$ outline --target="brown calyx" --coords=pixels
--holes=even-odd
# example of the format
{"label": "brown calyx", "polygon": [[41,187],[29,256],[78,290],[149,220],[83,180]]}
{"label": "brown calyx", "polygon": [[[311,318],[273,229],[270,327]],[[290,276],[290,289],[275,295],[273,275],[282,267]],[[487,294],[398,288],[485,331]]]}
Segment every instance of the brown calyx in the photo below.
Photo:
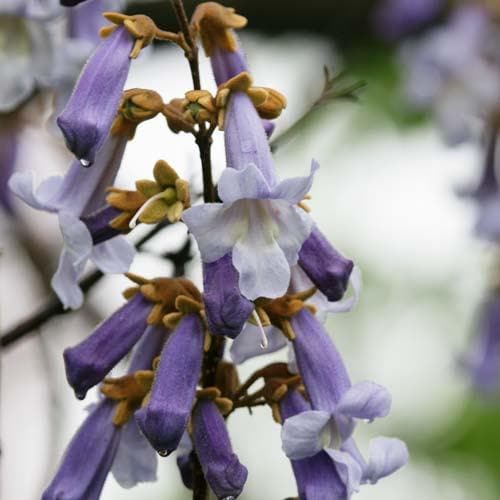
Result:
{"label": "brown calyx", "polygon": [[204,320],[202,296],[198,289],[190,280],[183,278],[158,278],[150,280],[141,277],[130,273],[126,273],[127,277],[138,285],[127,289],[122,293],[126,299],[129,299],[139,292],[148,300],[154,304],[146,321],[150,325],[163,323],[168,329],[174,329],[175,327],[185,314],[194,313],[198,314]]}
{"label": "brown calyx", "polygon": [[219,388],[214,386],[210,387],[207,387],[200,389],[196,392],[196,396],[197,400],[204,399],[213,401],[223,415],[230,413],[233,407],[233,403],[231,399],[223,396]]}
{"label": "brown calyx", "polygon": [[214,47],[218,47],[227,51],[234,52],[237,48],[237,41],[232,30],[243,28],[247,23],[247,19],[244,17],[235,13],[235,9],[224,6],[216,2],[206,2],[197,6],[191,18],[190,27],[195,38],[198,34],[201,39],[203,47],[207,56],[212,54]]}
{"label": "brown calyx", "polygon": [[284,95],[273,89],[265,87],[257,87],[253,86],[253,81],[249,72],[242,72],[227,81],[219,85],[215,100],[219,112],[218,117],[218,126],[222,131],[224,127],[225,112],[231,92],[242,92],[246,93],[254,105],[260,117],[264,119],[273,119],[278,117],[286,106],[287,102]]}
{"label": "brown calyx", "polygon": [[255,310],[261,321],[263,326],[267,326],[271,324],[283,332],[287,339],[294,340],[295,334],[292,328],[290,321],[292,317],[305,307],[313,313],[317,310],[311,305],[305,303],[305,301],[314,295],[317,291],[316,286],[304,291],[291,294],[287,294],[281,297],[275,299],[259,298],[254,301],[255,306]]}
{"label": "brown calyx", "polygon": [[153,371],[145,370],[139,371],[132,374],[117,378],[105,378],[100,388],[101,393],[108,398],[117,402],[116,409],[113,418],[114,425],[121,426],[128,422],[135,410],[141,407],[144,399],[151,389],[153,381],[154,375]]}
{"label": "brown calyx", "polygon": [[[234,394],[234,407],[250,407],[259,404],[266,404],[270,406],[272,411],[273,417],[278,423],[281,423],[281,417],[279,407],[279,402],[288,390],[297,390],[304,395],[306,393],[299,375],[290,373],[286,363],[273,363],[253,373],[244,384],[242,384]],[[258,379],[263,379],[265,385],[261,389],[249,395],[248,390]]]}
{"label": "brown calyx", "polygon": [[152,43],[154,39],[173,42],[185,50],[188,49],[182,34],[164,31],[159,29],[151,18],[144,15],[127,15],[116,12],[104,12],[103,16],[114,25],[102,27],[100,31],[100,36],[104,38],[108,36],[119,27],[123,25],[128,32],[135,40],[133,48],[130,54],[131,59],[137,58],[141,50]]}
{"label": "brown calyx", "polygon": [[137,126],[144,121],[154,118],[159,113],[163,111],[164,105],[162,98],[157,92],[147,89],[134,88],[124,91],[118,108],[117,115],[111,127],[110,133],[113,135],[122,135],[126,137],[130,140],[134,137]]}
{"label": "brown calyx", "polygon": [[144,179],[136,181],[136,191],[126,190],[112,187],[107,189],[108,194],[106,198],[106,203],[123,212],[110,222],[110,226],[120,231],[127,232],[135,226],[136,221],[130,223],[139,210],[137,221],[148,224],[155,224],[167,220],[171,223],[180,221],[183,210],[190,207],[190,198],[189,183],[179,177],[175,170],[164,160],[157,161],[153,170],[154,181]]}

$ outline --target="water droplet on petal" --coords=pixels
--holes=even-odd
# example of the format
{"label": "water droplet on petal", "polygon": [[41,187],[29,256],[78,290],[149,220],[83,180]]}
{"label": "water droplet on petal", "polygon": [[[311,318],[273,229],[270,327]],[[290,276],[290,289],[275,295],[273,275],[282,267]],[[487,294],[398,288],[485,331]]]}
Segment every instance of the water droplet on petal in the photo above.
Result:
{"label": "water droplet on petal", "polygon": [[81,392],[75,391],[75,395],[77,399],[82,400],[85,398],[86,394],[86,392]]}
{"label": "water droplet on petal", "polygon": [[83,158],[79,160],[81,165],[86,168],[88,168],[91,164],[91,162],[86,159],[83,159]]}
{"label": "water droplet on petal", "polygon": [[158,450],[158,454],[162,457],[166,457],[170,455],[171,454],[173,450],[169,450],[163,449],[165,450]]}

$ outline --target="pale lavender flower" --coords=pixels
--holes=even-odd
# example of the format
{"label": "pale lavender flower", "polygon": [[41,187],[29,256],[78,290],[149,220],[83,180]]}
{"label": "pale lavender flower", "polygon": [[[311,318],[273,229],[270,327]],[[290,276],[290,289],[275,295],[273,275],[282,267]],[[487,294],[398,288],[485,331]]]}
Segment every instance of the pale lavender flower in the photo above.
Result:
{"label": "pale lavender flower", "polygon": [[264,131],[254,107],[247,96],[237,92],[231,99],[226,122],[226,156],[228,168],[223,171],[218,183],[218,192],[223,204],[210,203],[194,207],[184,212],[183,219],[197,240],[204,263],[214,262],[231,252],[233,264],[239,273],[239,289],[246,298],[252,300],[260,296],[277,297],[285,293],[290,280],[290,266],[296,263],[301,245],[310,233],[313,221],[296,206],[310,190],[313,174],[319,166],[313,161],[310,176],[278,182],[274,173],[270,151]]}
{"label": "pale lavender flower", "polygon": [[69,149],[84,166],[88,166],[94,162],[98,151],[105,142],[116,114],[130,66],[130,55],[134,41],[124,26],[120,26],[104,40],[100,44],[87,63],[65,108],[57,120],[59,126],[64,136]]}
{"label": "pale lavender flower", "polygon": [[163,349],[151,392],[151,396],[146,406],[136,413],[136,420],[141,430],[151,444],[162,456],[166,456],[176,449],[186,428],[191,411],[197,385],[200,374],[203,349],[203,331],[201,321],[194,313],[186,315],[170,335]]}
{"label": "pale lavender flower", "polygon": [[[314,455],[301,459],[291,460],[291,462],[298,489],[299,497],[308,500],[323,500],[327,498],[331,498],[335,500],[347,500],[347,491],[345,486],[338,473],[334,463],[326,452],[322,450]],[[288,390],[279,402],[280,414],[284,422],[288,419],[303,412],[310,410],[310,406],[296,390]]]}
{"label": "pale lavender flower", "polygon": [[193,411],[193,431],[192,435],[194,447],[206,480],[218,499],[237,498],[242,491],[248,475],[246,467],[240,463],[232,448],[224,419],[213,401],[201,399],[196,404]]}
{"label": "pale lavender flower", "polygon": [[453,146],[474,136],[475,123],[487,118],[496,107],[500,99],[500,73],[495,52],[491,51],[496,34],[489,22],[486,13],[478,6],[464,6],[456,10],[446,25],[434,29],[417,42],[409,42],[401,49],[401,61],[406,71],[406,92],[409,102],[417,108],[431,109],[436,117],[446,141]]}
{"label": "pale lavender flower", "polygon": [[50,177],[41,183],[37,189],[33,189],[33,173],[15,173],[9,181],[9,187],[15,194],[33,208],[58,214],[60,228],[64,241],[64,246],[60,256],[58,269],[52,279],[51,285],[65,307],[75,309],[81,306],[83,299],[83,294],[78,286],[78,282],[84,271],[86,263],[89,259],[102,271],[108,273],[122,273],[128,270],[134,256],[134,249],[122,235],[94,245],[92,235],[82,218],[88,217],[105,206],[106,187],[112,185],[120,166],[127,139],[119,134],[109,138],[97,157],[95,168],[89,170],[82,167],[78,161],[73,161],[64,177]]}
{"label": "pale lavender flower", "polygon": [[312,410],[305,411],[290,418],[285,422],[282,431],[283,449],[290,459],[301,459],[312,456],[323,450],[328,454],[335,464],[338,473],[346,487],[348,495],[357,490],[360,484],[368,482],[374,483],[379,479],[388,475],[404,465],[408,459],[408,454],[405,444],[399,440],[390,438],[376,438],[370,442],[370,460],[365,462],[351,436],[355,426],[354,419],[373,420],[387,415],[390,409],[391,399],[387,390],[381,386],[372,382],[366,381],[352,385],[340,355],[317,319],[308,310],[304,309],[295,315],[291,321],[296,338],[293,342],[297,365],[311,403]]}
{"label": "pale lavender flower", "polygon": [[139,292],[96,328],[93,333],[75,347],[65,349],[64,358],[67,378],[69,383],[75,391],[76,396],[80,399],[84,398],[88,389],[100,382],[109,372],[131,349],[142,336],[148,327],[146,320],[151,310],[152,304]]}
{"label": "pale lavender flower", "polygon": [[444,6],[443,0],[382,0],[376,7],[373,21],[375,30],[379,36],[387,40],[394,40],[429,22],[438,15]]}

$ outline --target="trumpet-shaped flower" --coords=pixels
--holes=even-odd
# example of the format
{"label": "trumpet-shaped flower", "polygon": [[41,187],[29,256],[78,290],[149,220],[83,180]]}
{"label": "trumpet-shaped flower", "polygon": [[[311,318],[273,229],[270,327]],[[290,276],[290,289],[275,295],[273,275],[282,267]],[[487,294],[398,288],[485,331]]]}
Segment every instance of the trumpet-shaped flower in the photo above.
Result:
{"label": "trumpet-shaped flower", "polygon": [[219,181],[218,191],[223,204],[212,203],[196,206],[184,212],[183,219],[198,242],[203,261],[208,263],[216,261],[228,253],[232,253],[232,261],[239,274],[239,289],[244,296],[251,300],[261,297],[278,297],[285,294],[290,281],[290,266],[296,264],[300,248],[312,229],[312,220],[296,206],[304,197],[311,187],[313,175],[319,166],[313,161],[310,175],[306,177],[289,179],[270,186],[257,166],[250,164],[242,170],[225,169]]}
{"label": "trumpet-shaped flower", "polygon": [[293,343],[298,368],[310,400],[312,409],[298,414],[286,420],[282,431],[283,449],[290,459],[300,459],[312,456],[323,450],[328,454],[333,461],[349,495],[365,482],[375,483],[379,479],[390,474],[405,464],[408,459],[408,454],[405,444],[398,439],[378,437],[370,443],[370,460],[365,462],[351,436],[355,426],[354,419],[361,419],[369,421],[386,416],[390,411],[391,397],[387,390],[380,385],[367,381],[352,385],[340,355],[321,325],[308,310],[304,309],[294,316],[291,321],[296,337]]}
{"label": "trumpet-shaped flower", "polygon": [[238,458],[233,451],[223,416],[213,401],[200,399],[196,404],[193,411],[193,443],[205,477],[212,490],[219,499],[236,498],[242,491],[248,475],[246,467],[240,463]]}
{"label": "trumpet-shaped flower", "polygon": [[65,138],[69,150],[86,166],[94,163],[97,153],[106,140],[116,113],[130,66],[130,54],[135,41],[124,27],[119,27],[107,38],[100,45],[87,63],[65,108],[57,120],[59,126]]}
{"label": "trumpet-shaped flower", "polygon": [[97,165],[92,169],[86,169],[77,161],[73,161],[68,171],[64,177],[57,176],[48,178],[39,185],[37,189],[33,189],[33,173],[14,173],[9,182],[9,187],[16,195],[33,208],[58,214],[59,223],[64,242],[64,246],[60,256],[58,268],[51,282],[53,288],[66,308],[79,308],[83,301],[83,295],[78,285],[78,281],[82,276],[86,263],[90,259],[101,271],[109,273],[121,273],[127,271],[134,256],[134,250],[124,237],[118,236],[107,241],[94,245],[92,234],[82,219],[101,209],[105,205],[106,187],[113,183],[119,168],[126,144],[127,138],[121,135],[116,135],[109,138],[97,157]]}

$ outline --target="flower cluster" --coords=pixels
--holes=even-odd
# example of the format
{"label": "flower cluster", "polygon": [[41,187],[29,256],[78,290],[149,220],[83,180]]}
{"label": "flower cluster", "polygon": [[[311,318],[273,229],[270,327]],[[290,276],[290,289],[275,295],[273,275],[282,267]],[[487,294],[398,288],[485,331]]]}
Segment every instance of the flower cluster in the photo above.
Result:
{"label": "flower cluster", "polygon": [[[139,224],[184,223],[199,247],[203,268],[203,291],[184,276],[149,279],[127,273],[135,285],[124,291],[126,303],[100,324],[84,341],[63,351],[67,380],[80,400],[96,385],[101,395],[70,444],[42,499],[98,499],[109,471],[125,489],[156,478],[157,454],[164,458],[177,450],[177,461],[184,484],[204,499],[206,484],[218,499],[234,499],[241,494],[249,474],[233,449],[225,421],[237,409],[267,404],[281,429],[283,448],[294,472],[300,498],[310,500],[334,499],[347,500],[362,484],[373,483],[402,467],[409,458],[405,443],[395,438],[378,437],[371,441],[369,458],[365,461],[353,438],[357,419],[371,421],[389,414],[391,398],[387,390],[372,381],[352,385],[342,358],[321,322],[328,313],[349,311],[357,302],[361,285],[360,270],[328,241],[311,217],[305,201],[320,165],[313,159],[309,172],[302,177],[279,179],[268,142],[274,128],[268,121],[278,117],[286,106],[286,98],[275,89],[255,86],[234,29],[243,28],[247,20],[230,8],[209,1],[198,6],[182,34],[162,31],[145,15],[104,14],[114,24],[100,30],[104,39],[85,65],[72,94],[57,121],[69,150],[76,156],[64,177],[49,177],[34,190],[32,174],[14,173],[9,184],[14,193],[34,208],[58,214],[64,245],[52,286],[66,307],[79,308],[84,298],[77,284],[89,259],[104,272],[125,272],[133,257],[133,249],[123,235]],[[153,169],[154,180],[137,179],[134,191],[113,186],[128,141],[133,139],[137,125],[162,113],[172,131],[193,134],[198,145],[209,144],[217,127],[224,133],[226,164],[215,189],[206,189],[204,202],[191,205],[189,186],[166,161],[158,160]],[[147,89],[123,89],[132,60],[155,39],[172,41],[181,48],[192,65],[196,58],[195,42],[199,37],[209,58],[217,86],[215,94],[199,87],[165,103],[158,93]],[[274,363],[260,369],[241,385],[236,366],[247,359],[284,348],[289,348],[290,364]],[[119,363],[132,353],[127,374],[115,377]],[[251,393],[251,388],[258,379],[264,380],[263,388]],[[202,160],[206,170],[207,150],[203,150]],[[204,171],[205,183],[212,173]]]}

